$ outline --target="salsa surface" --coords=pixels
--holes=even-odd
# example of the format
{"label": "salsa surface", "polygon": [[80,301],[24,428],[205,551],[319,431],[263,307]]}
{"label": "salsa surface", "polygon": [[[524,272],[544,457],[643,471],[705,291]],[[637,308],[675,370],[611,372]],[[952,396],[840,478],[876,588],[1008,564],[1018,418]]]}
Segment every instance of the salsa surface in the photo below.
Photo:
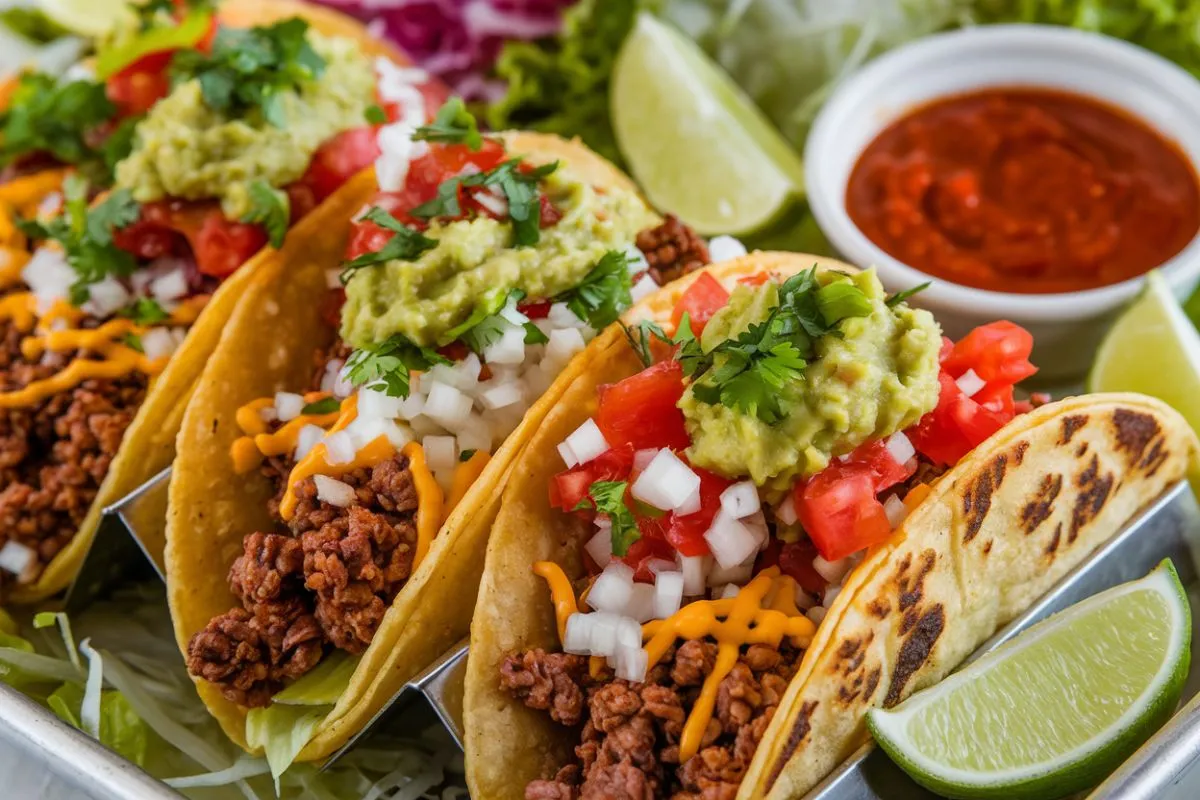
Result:
{"label": "salsa surface", "polygon": [[1127,113],[1086,97],[1054,90],[1001,88],[945,98],[918,109],[887,127],[861,154],[848,183],[846,205],[850,217],[865,235],[893,257],[932,276],[967,286],[1017,293],[1047,293],[1089,289],[1121,282],[1156,267],[1182,250],[1200,229],[1200,185],[1193,167],[1178,147]]}

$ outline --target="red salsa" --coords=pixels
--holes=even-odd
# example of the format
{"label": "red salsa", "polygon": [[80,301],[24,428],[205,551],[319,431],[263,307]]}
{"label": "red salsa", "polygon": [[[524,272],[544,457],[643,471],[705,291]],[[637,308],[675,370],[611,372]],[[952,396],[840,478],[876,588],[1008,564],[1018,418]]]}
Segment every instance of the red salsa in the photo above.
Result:
{"label": "red salsa", "polygon": [[1088,97],[1052,90],[1000,88],[946,98],[915,110],[887,127],[863,152],[850,176],[845,203],[850,217],[863,233],[890,255],[930,275],[959,284],[991,290],[1024,293],[1068,292],[1110,285],[1142,274],[1178,254],[1200,229],[1200,187],[1195,170],[1179,148],[1136,118]]}

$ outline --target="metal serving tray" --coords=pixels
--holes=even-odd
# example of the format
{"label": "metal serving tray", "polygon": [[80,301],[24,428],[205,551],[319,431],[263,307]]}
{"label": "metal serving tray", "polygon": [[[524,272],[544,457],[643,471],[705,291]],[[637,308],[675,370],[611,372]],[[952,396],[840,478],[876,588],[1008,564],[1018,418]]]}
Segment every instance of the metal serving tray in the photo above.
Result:
{"label": "metal serving tray", "polygon": [[[179,798],[178,794],[6,686],[0,686],[0,800],[77,798],[100,800]],[[1143,576],[1164,558],[1172,558],[1195,606],[1200,594],[1196,557],[1200,554],[1200,507],[1190,489],[1182,482],[1166,492],[1135,520],[1019,618],[982,646],[973,658],[996,647],[1038,621],[1108,587]],[[1172,720],[1088,797],[1092,800],[1114,800],[1200,797],[1200,641],[1193,637],[1193,672],[1185,689],[1185,705]],[[460,643],[404,688],[356,740],[402,720],[405,727],[415,715],[427,719],[431,714],[444,723],[456,742],[461,742],[461,681],[467,647]],[[806,800],[911,800],[935,797],[914,783],[882,753],[868,743],[807,796]],[[145,565],[145,556],[121,538],[133,515],[128,507],[166,484],[160,475],[157,487],[149,485],[108,511],[106,531],[94,559],[96,570],[71,593],[72,605],[81,605],[103,591],[104,575],[115,576],[112,566],[118,552]]]}

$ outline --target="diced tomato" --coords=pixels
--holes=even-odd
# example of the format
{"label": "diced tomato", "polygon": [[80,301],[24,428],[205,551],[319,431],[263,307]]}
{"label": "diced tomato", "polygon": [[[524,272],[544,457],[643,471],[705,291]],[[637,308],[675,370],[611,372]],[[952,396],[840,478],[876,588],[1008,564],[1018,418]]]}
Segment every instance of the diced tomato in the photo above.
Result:
{"label": "diced tomato", "polygon": [[682,450],[690,445],[682,411],[677,406],[684,390],[682,367],[678,362],[672,360],[661,362],[617,383],[602,386],[599,391],[599,405],[595,421],[611,446],[629,445],[636,449],[669,447]]}
{"label": "diced tomato", "polygon": [[[810,539],[804,539],[798,542],[782,543],[779,547],[778,562],[781,572],[792,577],[805,591],[820,595],[829,584],[813,566],[813,560],[818,553],[815,545]],[[773,540],[772,545],[778,541]]]}
{"label": "diced tomato", "polygon": [[458,174],[470,164],[482,171],[491,169],[503,162],[506,156],[502,143],[486,138],[478,151],[473,151],[465,145],[457,144],[452,145],[432,144],[426,154],[411,163],[406,180],[406,188],[417,190],[424,200],[433,198],[439,185],[448,178]]}
{"label": "diced tomato", "polygon": [[[438,81],[428,81],[415,86],[423,99],[423,111],[426,119],[432,119],[440,108],[449,98],[450,92],[447,86]],[[404,116],[401,103],[383,101],[377,94],[377,101],[384,111],[389,122],[396,122]]]}
{"label": "diced tomato", "polygon": [[318,202],[327,198],[356,174],[372,164],[380,154],[375,131],[371,126],[364,126],[341,132],[321,145],[314,155],[306,172],[299,182],[311,187]]}
{"label": "diced tomato", "polygon": [[834,561],[887,539],[892,530],[883,506],[876,497],[875,479],[870,467],[862,463],[847,463],[832,466],[806,481],[797,483],[794,490],[794,502],[801,523],[821,555],[827,560]]}
{"label": "diced tomato", "polygon": [[[113,230],[113,242],[115,246],[145,260],[150,260],[178,252],[180,244],[185,239],[176,231],[144,211],[138,220],[123,228]],[[150,208],[149,205],[142,208]]]}
{"label": "diced tomato", "polygon": [[672,512],[660,521],[664,536],[669,543],[684,556],[695,556],[709,554],[709,547],[703,536],[708,529],[720,508],[720,496],[733,482],[712,472],[693,466],[693,470],[700,478],[701,509],[691,514],[681,516]]}
{"label": "diced tomato", "polygon": [[286,186],[285,191],[289,200],[289,217],[290,223],[295,224],[313,210],[320,202],[313,188],[307,184],[300,182],[296,182]]}
{"label": "diced tomato", "polygon": [[[365,254],[377,252],[393,237],[393,233],[368,220],[359,219],[352,222],[345,257],[348,261]],[[379,207],[395,216],[399,215],[402,208],[410,208],[405,197],[401,193],[381,192],[372,200],[371,205]]]}
{"label": "diced tomato", "polygon": [[551,481],[550,490],[550,501],[552,506],[567,511],[572,511],[586,497],[592,484],[597,481],[624,480],[631,472],[633,461],[633,448],[629,446],[612,448],[591,461],[557,474]]}
{"label": "diced tomato", "polygon": [[729,294],[721,284],[708,273],[701,273],[682,295],[673,312],[671,321],[674,328],[678,327],[684,313],[689,315],[691,329],[696,335],[700,334],[710,318],[728,303]]}
{"label": "diced tomato", "polygon": [[339,287],[329,291],[322,300],[320,308],[321,319],[331,327],[336,328],[340,327],[341,317],[341,310],[345,303],[346,297],[344,288]]}
{"label": "diced tomato", "polygon": [[518,304],[517,310],[531,320],[542,319],[548,317],[553,302],[549,300],[539,300],[531,301],[527,300]]}
{"label": "diced tomato", "polygon": [[228,220],[218,208],[214,208],[205,218],[192,243],[196,263],[201,273],[219,278],[228,277],[267,244],[267,235],[262,226]]}
{"label": "diced tomato", "polygon": [[118,108],[121,116],[130,116],[145,113],[170,92],[170,80],[167,69],[175,51],[164,51],[146,55],[113,75],[106,81],[106,95]]}
{"label": "diced tomato", "polygon": [[552,204],[547,196],[541,195],[539,198],[539,228],[546,228],[551,227],[559,222],[562,218],[562,213]]}
{"label": "diced tomato", "polygon": [[953,465],[1011,420],[1015,410],[1011,403],[1011,393],[1007,405],[1000,396],[989,398],[989,407],[985,407],[974,399],[966,397],[953,379],[943,370],[939,376],[941,388],[937,407],[906,433],[917,451],[935,463],[942,465]]}
{"label": "diced tomato", "polygon": [[771,274],[767,272],[759,272],[739,279],[738,283],[743,285],[752,286],[760,286],[771,279]]}
{"label": "diced tomato", "polygon": [[650,583],[654,581],[655,576],[649,567],[650,562],[656,559],[674,561],[675,551],[667,542],[661,539],[643,537],[632,543],[625,556],[619,559],[635,570],[634,581]]}
{"label": "diced tomato", "polygon": [[466,358],[470,351],[469,347],[463,341],[455,341],[437,349],[437,353],[452,361],[459,361]]}
{"label": "diced tomato", "polygon": [[878,493],[897,484],[909,477],[915,469],[915,464],[911,467],[897,463],[883,440],[876,440],[856,448],[845,461],[836,461],[827,468],[835,471],[843,468],[848,464],[860,464],[866,467],[871,475],[875,492]]}
{"label": "diced tomato", "polygon": [[971,369],[986,382],[996,382],[1012,385],[1034,374],[1037,370],[1028,360],[1033,348],[1033,337],[1029,332],[1014,323],[1006,321],[997,321],[976,328],[955,344],[949,356],[943,362],[942,367],[956,378]]}

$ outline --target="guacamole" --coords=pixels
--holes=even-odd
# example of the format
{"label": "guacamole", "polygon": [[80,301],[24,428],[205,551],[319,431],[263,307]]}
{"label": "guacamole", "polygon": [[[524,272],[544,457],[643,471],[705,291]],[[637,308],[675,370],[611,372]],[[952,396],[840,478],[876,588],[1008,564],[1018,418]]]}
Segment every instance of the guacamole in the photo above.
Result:
{"label": "guacamole", "polygon": [[548,298],[577,286],[607,251],[631,246],[638,232],[657,223],[655,216],[635,193],[611,187],[602,193],[572,176],[565,164],[544,179],[545,192],[563,216],[556,224],[541,230],[538,242],[529,247],[514,248],[511,223],[482,216],[445,223],[435,222],[423,233],[438,243],[414,261],[395,260],[356,272],[346,289],[347,301],[342,314],[342,337],[356,347],[369,346],[397,333],[422,346],[436,345],[443,334],[467,319],[489,291],[499,288],[523,290],[529,297]]}
{"label": "guacamole", "polygon": [[338,133],[364,124],[365,109],[374,102],[374,73],[370,62],[351,39],[325,37],[311,29],[307,34],[314,49],[328,64],[320,78],[301,87],[300,91],[281,94],[288,124],[279,128],[266,121],[257,110],[243,119],[230,119],[205,105],[198,80],[183,82],[153,108],[137,127],[133,152],[116,167],[116,188],[130,188],[135,199],[145,204],[168,196],[194,200],[219,198],[226,217],[239,220],[250,208],[248,186],[254,179],[263,179],[277,188],[297,180],[304,174],[317,148]]}
{"label": "guacamole", "polygon": [[[730,477],[748,476],[758,484],[782,491],[795,477],[813,474],[824,468],[833,456],[849,453],[860,445],[911,426],[937,405],[941,330],[929,313],[902,305],[889,309],[883,287],[872,270],[849,277],[867,296],[872,308],[867,316],[844,319],[836,328],[843,336],[825,335],[815,342],[816,355],[797,379],[790,380],[782,390],[783,419],[774,425],[725,405],[697,401],[690,387],[679,402],[693,443],[687,454],[692,463]],[[778,301],[778,284],[771,282],[756,287],[738,286],[726,307],[713,316],[702,333],[701,344],[706,352],[765,318]],[[822,285],[838,276],[833,272],[817,276]],[[699,380],[712,380],[711,371]],[[719,369],[722,356],[718,355],[715,367]]]}

